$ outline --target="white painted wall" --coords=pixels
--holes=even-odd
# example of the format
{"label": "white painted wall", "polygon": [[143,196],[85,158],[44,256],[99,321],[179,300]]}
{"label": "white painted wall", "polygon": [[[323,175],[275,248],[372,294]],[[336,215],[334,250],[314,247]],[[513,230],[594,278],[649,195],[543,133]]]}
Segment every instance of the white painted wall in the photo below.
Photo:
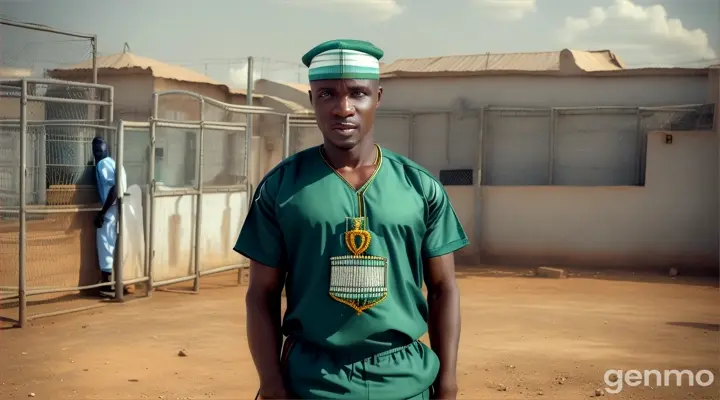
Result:
{"label": "white painted wall", "polygon": [[[195,196],[186,195],[174,197],[160,197],[155,199],[154,220],[154,243],[153,280],[159,281],[193,275],[195,216]],[[203,270],[239,264],[242,259],[233,249],[247,212],[247,195],[244,191],[233,193],[220,193],[202,194],[203,216],[201,223],[201,266]]]}
{"label": "white painted wall", "polygon": [[[478,113],[472,110],[461,117],[440,112],[451,109],[458,98],[464,98],[471,109],[485,106],[531,108],[572,107],[644,107],[707,103],[714,100],[708,86],[708,76],[652,76],[570,77],[527,76],[494,76],[459,78],[390,79],[382,81],[384,95],[375,131],[377,140],[386,147],[408,156],[438,176],[441,169],[477,169],[480,129]],[[603,198],[599,193],[637,190],[643,193],[644,188],[629,186],[642,182],[643,165],[638,159],[644,144],[637,136],[637,115],[608,110],[584,115],[561,114],[555,118],[555,143],[550,142],[551,121],[549,112],[488,112],[484,131],[483,184],[482,194],[491,193],[490,205],[495,196],[504,196],[500,204],[512,204],[534,215],[536,196],[546,193],[554,199],[552,203],[566,205],[577,201],[586,205],[584,213],[603,213],[604,208],[593,208],[596,198]],[[491,223],[504,208],[489,208],[484,199],[479,206],[477,187],[447,186],[447,191],[466,228],[473,237],[477,223]],[[533,224],[522,225],[523,233],[511,225],[490,226],[490,239],[503,232],[523,243],[543,234],[537,233]],[[670,118],[669,114],[656,113],[641,120],[641,131],[646,132],[656,130]],[[382,110],[421,112],[412,119],[382,114]],[[474,240],[463,254],[478,254],[485,243]],[[502,257],[516,255],[516,250],[500,246],[497,251]],[[563,209],[536,210],[558,219]],[[538,221],[539,216],[525,216],[510,220]],[[586,187],[549,187],[551,171],[553,185],[581,185]],[[572,254],[573,246],[562,247]],[[610,187],[592,187],[592,185],[614,185]],[[598,263],[608,262],[598,255]],[[492,245],[486,253],[494,255]]]}
{"label": "white painted wall", "polygon": [[425,108],[449,108],[459,96],[466,98],[471,106],[479,107],[484,105],[526,107],[599,106],[661,106],[669,104],[705,103],[709,98],[708,78],[701,76],[664,76],[570,77],[530,76],[487,76],[460,78],[438,78],[390,79],[380,81],[384,89],[381,108],[403,110]]}
{"label": "white painted wall", "polygon": [[717,268],[719,247],[718,168],[718,136],[712,132],[674,132],[672,144],[665,144],[665,132],[652,132],[648,141],[647,178],[645,187],[619,186],[591,187],[541,186],[482,186],[479,219],[472,211],[475,187],[446,187],[449,195],[474,246],[465,255],[479,249],[481,262],[530,263],[534,265],[560,264],[629,267],[661,267],[672,266]]}

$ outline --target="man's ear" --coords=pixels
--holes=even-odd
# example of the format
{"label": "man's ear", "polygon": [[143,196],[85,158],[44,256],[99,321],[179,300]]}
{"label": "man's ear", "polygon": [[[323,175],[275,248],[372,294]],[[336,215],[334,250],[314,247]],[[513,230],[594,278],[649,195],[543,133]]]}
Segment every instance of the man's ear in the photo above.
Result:
{"label": "man's ear", "polygon": [[313,100],[312,91],[310,90],[309,89],[308,93],[310,104],[313,105]]}
{"label": "man's ear", "polygon": [[383,89],[380,85],[378,88],[377,101],[376,108],[379,107],[382,99]]}

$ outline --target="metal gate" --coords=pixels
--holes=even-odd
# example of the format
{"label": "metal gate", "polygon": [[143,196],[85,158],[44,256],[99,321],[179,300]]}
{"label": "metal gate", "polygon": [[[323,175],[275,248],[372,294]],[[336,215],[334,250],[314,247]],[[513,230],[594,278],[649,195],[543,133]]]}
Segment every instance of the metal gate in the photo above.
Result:
{"label": "metal gate", "polygon": [[93,218],[100,209],[99,199],[94,180],[94,162],[91,150],[91,142],[95,136],[105,137],[112,151],[115,136],[112,124],[113,106],[113,87],[105,85],[44,79],[0,80],[0,315],[7,320],[16,320],[4,311],[18,308],[17,322],[22,328],[28,320],[96,307],[103,304],[79,296],[83,291],[100,287]]}
{"label": "metal gate", "polygon": [[[286,138],[289,125],[289,115],[273,112],[271,108],[224,103],[192,92],[172,90],[154,94],[152,119],[148,123],[121,121],[119,125],[119,145],[123,150],[118,157],[118,164],[125,168],[128,178],[128,188],[121,199],[124,213],[131,204],[134,215],[123,215],[122,252],[125,256],[119,274],[130,280],[145,276],[149,278],[147,289],[149,294],[153,288],[193,281],[193,290],[198,292],[202,276],[242,269],[248,261],[232,250],[247,213],[252,193],[252,129],[269,130]],[[274,123],[259,123],[274,118]]]}

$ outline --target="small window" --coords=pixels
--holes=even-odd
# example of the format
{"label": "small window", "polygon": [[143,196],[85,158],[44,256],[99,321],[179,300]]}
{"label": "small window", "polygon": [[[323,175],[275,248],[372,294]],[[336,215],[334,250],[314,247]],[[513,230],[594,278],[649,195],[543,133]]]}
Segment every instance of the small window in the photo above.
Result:
{"label": "small window", "polygon": [[473,186],[473,169],[456,169],[454,170],[441,170],[439,178],[440,178],[440,182],[444,185],[453,186]]}

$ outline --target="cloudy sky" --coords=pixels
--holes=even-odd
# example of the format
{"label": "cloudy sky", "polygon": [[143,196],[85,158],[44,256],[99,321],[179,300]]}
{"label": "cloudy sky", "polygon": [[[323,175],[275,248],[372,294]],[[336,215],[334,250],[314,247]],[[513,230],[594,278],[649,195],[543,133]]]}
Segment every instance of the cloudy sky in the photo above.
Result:
{"label": "cloudy sky", "polygon": [[[0,16],[79,32],[98,34],[100,54],[120,53],[126,41],[133,53],[188,66],[222,81],[242,86],[246,77],[245,58],[256,56],[256,75],[276,80],[304,81],[306,72],[300,64],[300,57],[315,44],[332,38],[357,38],[371,41],[386,51],[385,62],[400,58],[462,54],[552,51],[564,48],[581,49],[611,49],[631,67],[658,65],[692,66],[720,63],[720,0],[443,0],[258,0],[0,0]],[[4,64],[40,66],[71,64],[89,56],[87,43],[0,26],[0,42]]]}

